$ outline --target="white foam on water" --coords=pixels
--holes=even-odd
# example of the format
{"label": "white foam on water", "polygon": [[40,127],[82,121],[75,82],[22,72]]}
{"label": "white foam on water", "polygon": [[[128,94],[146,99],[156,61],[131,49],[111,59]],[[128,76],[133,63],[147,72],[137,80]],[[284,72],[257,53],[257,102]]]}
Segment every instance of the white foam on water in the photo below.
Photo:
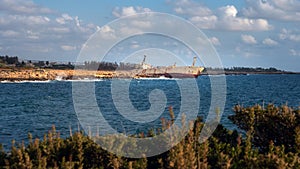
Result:
{"label": "white foam on water", "polygon": [[153,77],[148,77],[150,78],[146,77],[136,78],[136,80],[182,80],[178,78],[170,78],[162,76],[157,78]]}
{"label": "white foam on water", "polygon": [[14,81],[10,81],[6,80],[4,81],[0,81],[0,83],[48,83],[52,81],[50,80],[43,80],[45,81],[41,80],[22,80],[18,81],[20,80]]}

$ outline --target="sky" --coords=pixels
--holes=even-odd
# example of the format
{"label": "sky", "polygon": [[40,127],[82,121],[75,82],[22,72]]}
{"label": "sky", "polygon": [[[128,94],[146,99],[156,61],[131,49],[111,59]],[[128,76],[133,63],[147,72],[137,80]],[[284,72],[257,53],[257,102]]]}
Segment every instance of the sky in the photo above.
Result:
{"label": "sky", "polygon": [[[114,30],[106,25],[119,18],[139,13],[150,12],[157,12],[171,14],[180,17],[193,24],[205,34],[217,52],[224,67],[244,66],[251,67],[274,67],[280,69],[300,72],[300,0],[204,0],[200,1],[192,0],[158,0],[152,1],[130,0],[111,1],[107,0],[91,0],[87,1],[67,0],[0,0],[0,55],[18,56],[19,58],[28,60],[75,61],[86,41],[97,31],[105,31],[113,37]],[[167,38],[144,37],[135,39],[129,39],[127,43],[123,43],[123,47],[117,45],[107,57],[112,61],[117,61],[115,55],[129,55],[136,58],[136,53],[143,55],[141,51],[147,48],[150,42],[157,43],[155,47],[162,47],[158,54],[165,50],[165,54],[186,55],[192,55],[175,41]],[[126,29],[126,25],[113,29]],[[139,25],[135,28],[141,30],[143,26]]]}

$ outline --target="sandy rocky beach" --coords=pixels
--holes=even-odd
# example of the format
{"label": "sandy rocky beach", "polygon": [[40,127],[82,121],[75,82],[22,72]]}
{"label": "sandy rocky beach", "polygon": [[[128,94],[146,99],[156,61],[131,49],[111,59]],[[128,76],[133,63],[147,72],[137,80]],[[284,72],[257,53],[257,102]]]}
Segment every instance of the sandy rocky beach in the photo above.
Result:
{"label": "sandy rocky beach", "polygon": [[[19,81],[35,81],[58,80],[83,80],[87,79],[110,78],[136,78],[139,71],[134,70],[120,71],[105,71],[101,70],[97,71],[87,70],[75,70],[69,69],[65,70],[53,69],[38,69],[30,68],[32,69],[16,68],[2,68],[0,71],[0,81],[12,81],[10,82]],[[203,72],[202,75],[216,75],[220,74],[231,75],[235,75],[258,74],[300,74],[297,72],[286,72],[282,71],[274,72],[250,72],[228,71],[223,72],[215,71],[210,71],[208,72]]]}
{"label": "sandy rocky beach", "polygon": [[73,79],[74,80],[86,79],[103,78],[111,78],[116,74],[112,71],[99,71],[79,70],[65,70],[45,69],[0,69],[0,81],[22,81],[26,80],[35,81],[56,80],[69,80]]}

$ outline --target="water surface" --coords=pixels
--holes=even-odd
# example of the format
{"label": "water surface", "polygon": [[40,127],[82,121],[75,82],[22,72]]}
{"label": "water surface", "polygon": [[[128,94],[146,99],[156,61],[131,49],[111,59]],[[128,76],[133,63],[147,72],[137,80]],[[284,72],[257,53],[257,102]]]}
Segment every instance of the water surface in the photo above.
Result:
{"label": "water surface", "polygon": [[[77,130],[79,123],[74,109],[72,95],[72,82],[68,81],[48,81],[46,82],[26,82],[12,83],[4,82],[0,83],[0,141],[7,150],[10,146],[11,140],[14,139],[18,142],[26,140],[28,132],[32,133],[34,137],[42,137],[54,124],[63,137],[69,136],[69,129]],[[224,126],[230,129],[234,129],[237,127],[229,121],[227,117],[232,114],[232,107],[236,104],[242,104],[245,106],[256,104],[271,103],[278,105],[287,104],[293,107],[298,107],[300,102],[300,75],[238,75],[234,76],[226,76],[227,90],[225,109],[221,121]],[[181,97],[179,88],[175,80],[157,79],[149,79],[147,80],[131,80],[129,88],[130,93],[129,96],[131,103],[125,102],[122,106],[126,107],[128,104],[132,104],[138,111],[145,111],[150,108],[149,95],[153,89],[158,89],[163,91],[167,99],[167,103],[163,112],[156,120],[146,123],[139,123],[130,121],[118,113],[111,96],[111,80],[95,81],[95,92],[98,106],[106,119],[111,126],[118,131],[132,133],[154,128],[160,125],[160,118],[164,117],[168,118],[168,107],[172,105],[175,115],[179,113]],[[201,116],[205,117],[209,110],[211,95],[211,89],[209,76],[200,76],[197,80],[200,96],[200,107],[198,113]],[[188,84],[188,79],[181,79],[182,83],[183,82]],[[85,83],[94,83],[92,82],[82,82]]]}

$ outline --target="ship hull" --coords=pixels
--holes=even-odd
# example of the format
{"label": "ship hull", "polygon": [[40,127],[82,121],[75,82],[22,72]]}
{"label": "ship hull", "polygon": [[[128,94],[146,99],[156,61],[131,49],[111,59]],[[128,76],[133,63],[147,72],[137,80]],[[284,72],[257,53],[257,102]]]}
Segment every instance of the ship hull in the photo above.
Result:
{"label": "ship hull", "polygon": [[156,78],[160,77],[175,78],[196,78],[200,75],[204,68],[202,67],[187,67],[184,66],[180,67],[162,67],[139,70],[135,75],[135,78]]}
{"label": "ship hull", "polygon": [[194,74],[188,74],[180,73],[176,73],[168,74],[170,73],[166,73],[164,74],[145,74],[137,75],[133,78],[158,78],[162,77],[171,78],[196,78],[200,75],[197,74],[196,75]]}
{"label": "ship hull", "polygon": [[183,66],[181,67],[160,67],[144,69],[123,70],[117,70],[112,73],[110,72],[111,73],[96,74],[95,77],[100,78],[158,78],[162,77],[169,78],[197,78],[201,73],[204,69],[203,67],[195,67]]}

